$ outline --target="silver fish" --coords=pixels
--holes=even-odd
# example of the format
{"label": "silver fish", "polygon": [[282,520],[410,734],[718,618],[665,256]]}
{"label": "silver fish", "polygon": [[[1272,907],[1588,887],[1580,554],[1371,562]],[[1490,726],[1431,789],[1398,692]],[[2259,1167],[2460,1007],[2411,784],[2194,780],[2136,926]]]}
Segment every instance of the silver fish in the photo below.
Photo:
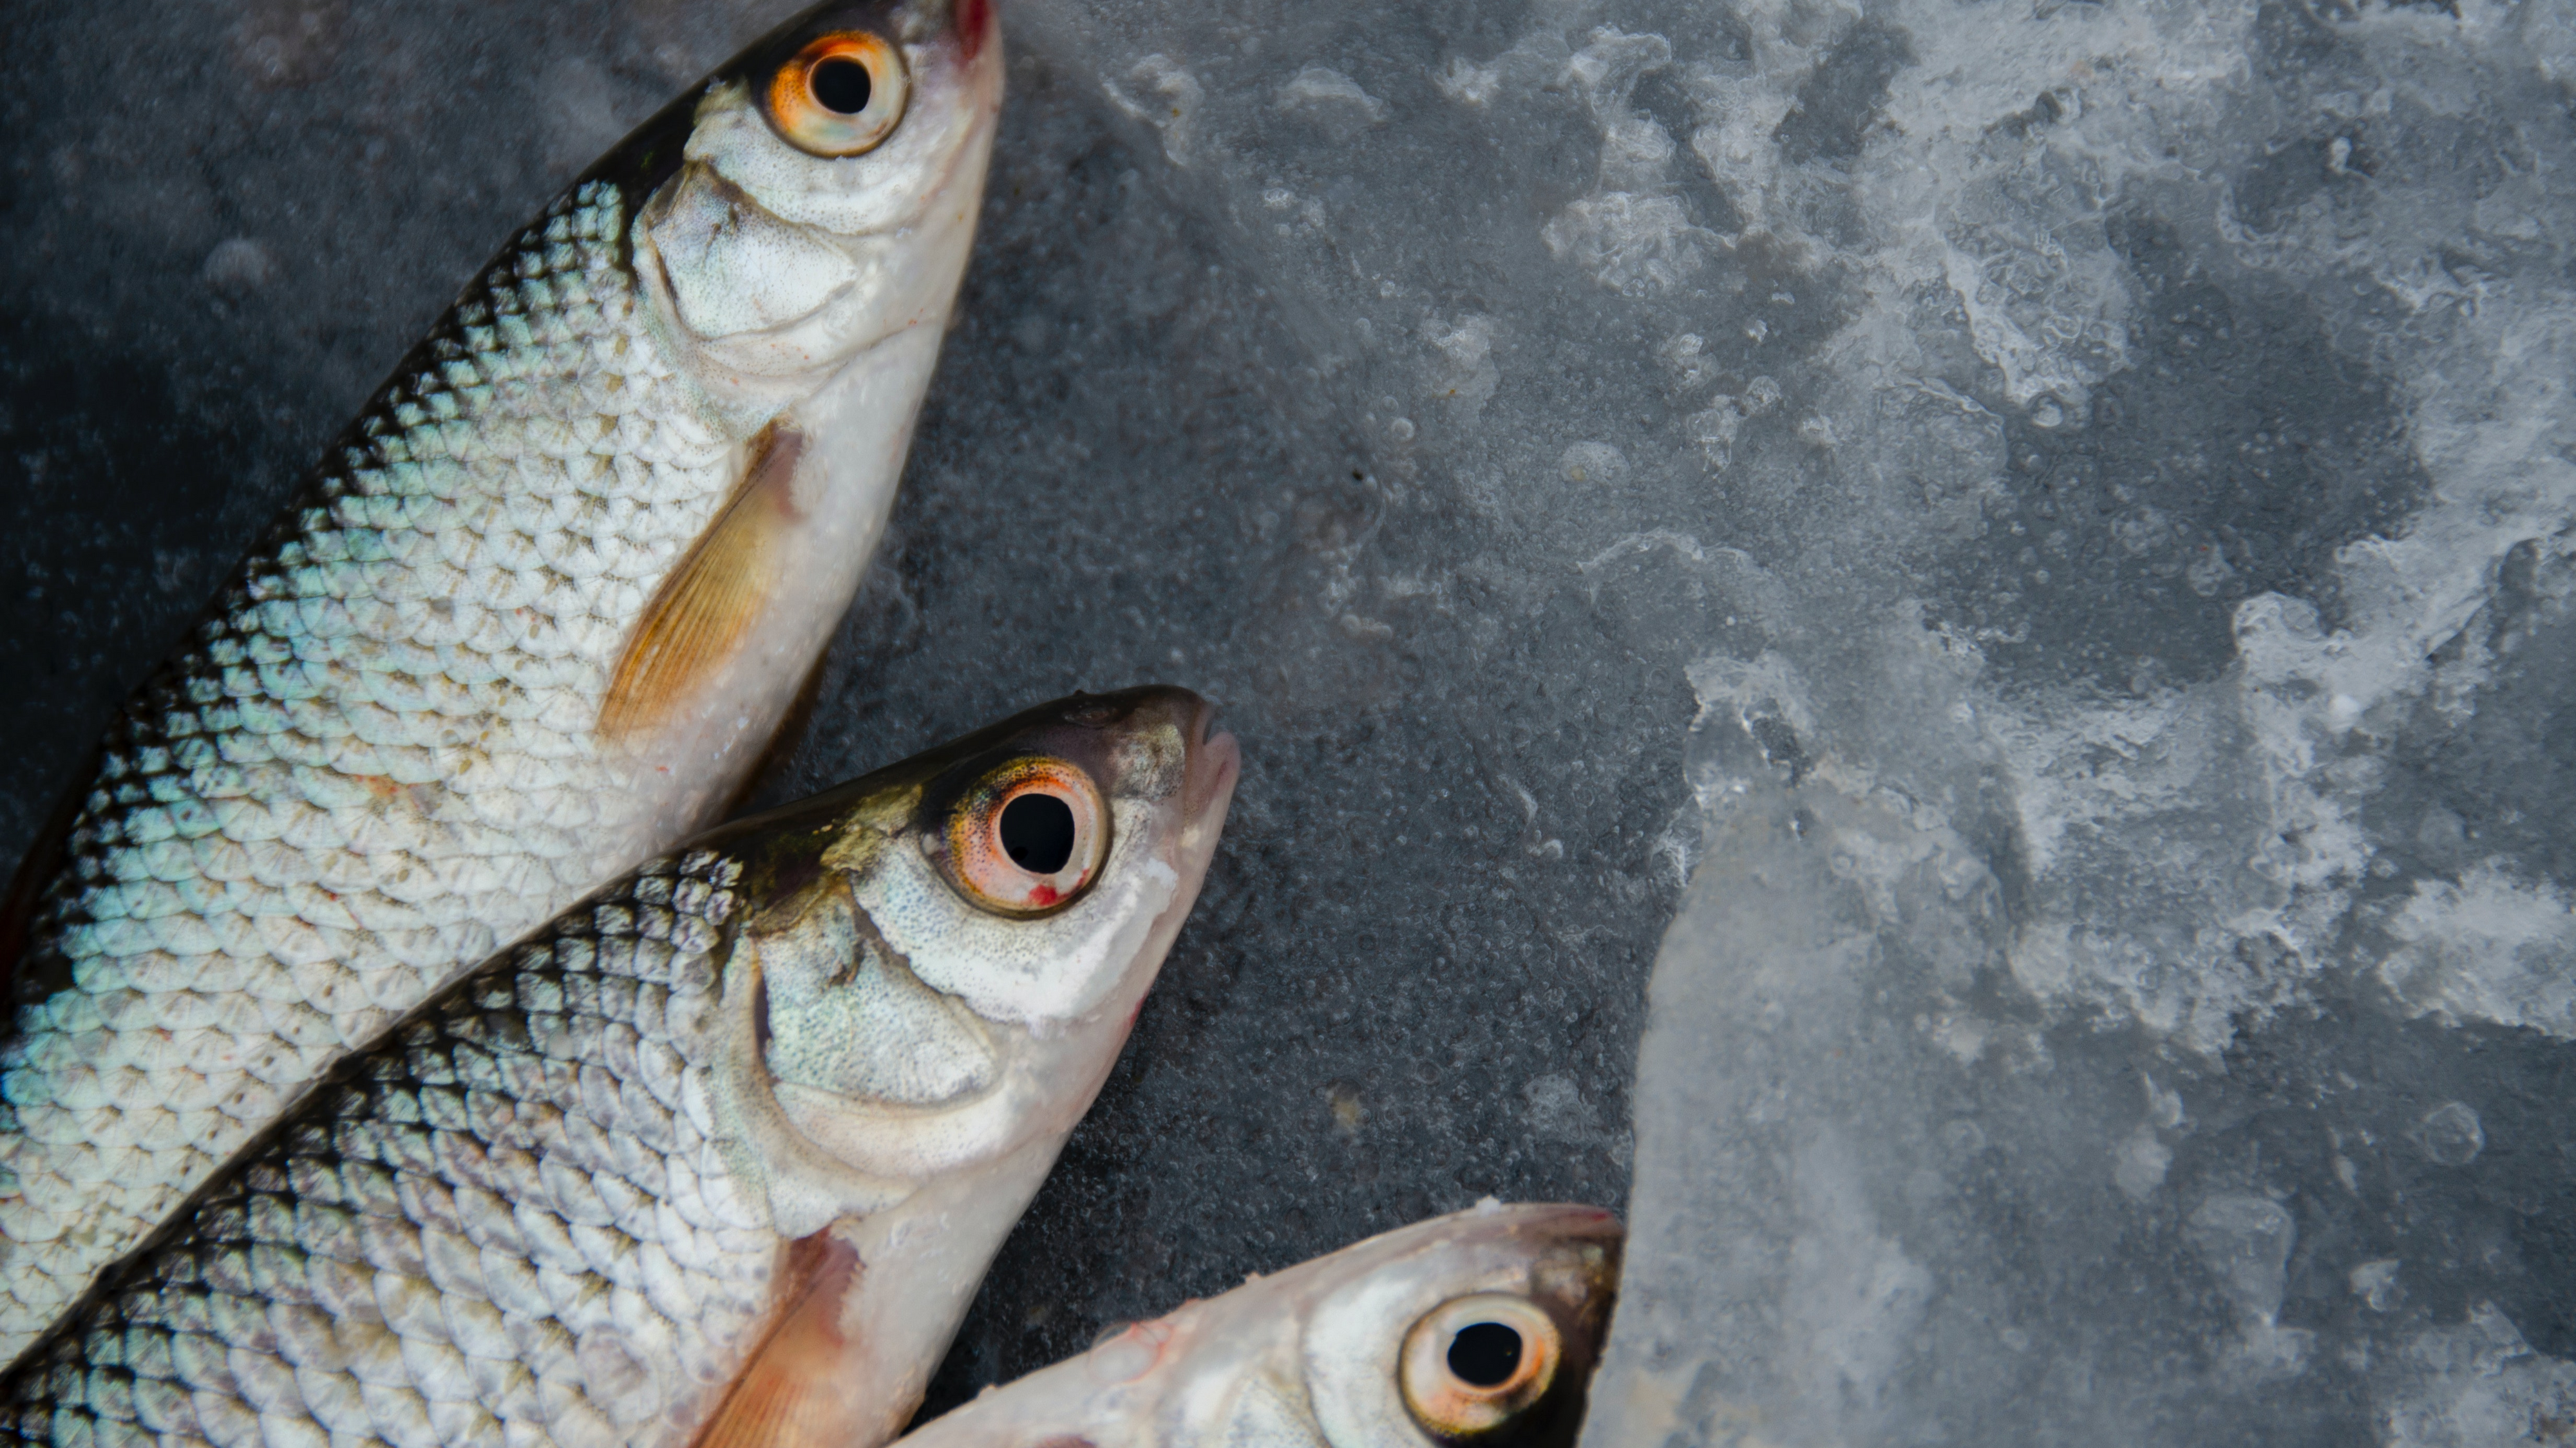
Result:
{"label": "silver fish", "polygon": [[992,1390],[900,1439],[900,1448],[1571,1448],[1582,1423],[1585,1394],[1614,1298],[1622,1235],[1611,1213],[1586,1206],[1500,1206],[1491,1203],[1385,1234],[1106,1337],[1087,1353]]}
{"label": "silver fish", "polygon": [[994,1252],[1107,1074],[1207,867],[1237,775],[1237,749],[1185,690],[1143,689],[1050,704],[806,802],[719,829],[600,892],[422,1006],[368,1050],[350,1057],[0,1380],[0,1437],[53,1444],[329,1448],[550,1444],[558,1448],[868,1448],[901,1430]]}
{"label": "silver fish", "polygon": [[972,238],[998,105],[1001,49],[987,0],[877,0],[818,9],[754,47],[595,166],[505,248],[348,430],[188,643],[126,705],[64,827],[23,866],[0,929],[11,1009],[0,1044],[0,1363],[10,1359],[328,1065],[447,981],[604,881],[718,818],[806,677],[878,539]]}

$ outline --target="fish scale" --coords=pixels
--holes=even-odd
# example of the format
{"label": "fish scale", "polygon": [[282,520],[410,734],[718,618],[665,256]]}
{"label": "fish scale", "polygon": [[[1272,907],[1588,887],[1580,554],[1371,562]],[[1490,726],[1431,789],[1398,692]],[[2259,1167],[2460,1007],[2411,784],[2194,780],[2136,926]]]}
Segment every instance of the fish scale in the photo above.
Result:
{"label": "fish scale", "polygon": [[[777,1243],[714,1147],[708,1088],[720,929],[736,909],[739,862],[700,849],[650,866],[427,1004],[378,1049],[336,1068],[285,1124],[239,1161],[145,1260],[114,1278],[0,1387],[0,1435],[30,1443],[207,1443],[219,1448],[545,1442],[580,1448],[630,1441],[637,1424],[683,1419],[698,1397],[729,1378],[766,1307]],[[687,1366],[671,1379],[645,1372],[638,1360]]]}
{"label": "fish scale", "polygon": [[329,1058],[368,1038],[449,975],[526,929],[640,846],[641,817],[618,807],[619,763],[592,732],[617,653],[659,579],[707,524],[733,485],[730,442],[693,384],[654,358],[622,251],[627,201],[617,184],[594,180],[564,197],[485,273],[311,484],[311,500],[254,554],[230,595],[116,720],[32,933],[52,937],[60,985],[21,1006],[0,1065],[0,1290],[9,1300],[0,1358],[15,1353],[137,1229],[158,1220]]}

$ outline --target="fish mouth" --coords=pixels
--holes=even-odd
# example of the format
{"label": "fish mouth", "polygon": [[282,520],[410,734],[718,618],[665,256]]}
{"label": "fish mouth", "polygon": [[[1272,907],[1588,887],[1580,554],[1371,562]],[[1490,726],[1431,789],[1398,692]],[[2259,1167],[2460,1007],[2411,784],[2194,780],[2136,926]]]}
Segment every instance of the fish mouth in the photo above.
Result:
{"label": "fish mouth", "polygon": [[1185,818],[1195,827],[1221,821],[1241,771],[1241,748],[1232,733],[1214,731],[1219,706],[1201,697],[1184,734],[1187,742],[1182,801]]}
{"label": "fish mouth", "polygon": [[1511,1209],[1519,1216],[1518,1226],[1534,1235],[1579,1240],[1616,1240],[1624,1236],[1624,1230],[1616,1213],[1598,1206],[1569,1204],[1532,1204]]}
{"label": "fish mouth", "polygon": [[998,29],[998,6],[994,0],[953,0],[950,18],[951,35],[967,61],[972,62],[984,46],[994,38]]}
{"label": "fish mouth", "polygon": [[1547,1249],[1597,1245],[1611,1248],[1614,1261],[1626,1233],[1616,1213],[1594,1205],[1565,1203],[1500,1203],[1490,1199],[1446,1219],[1456,1240],[1513,1240]]}

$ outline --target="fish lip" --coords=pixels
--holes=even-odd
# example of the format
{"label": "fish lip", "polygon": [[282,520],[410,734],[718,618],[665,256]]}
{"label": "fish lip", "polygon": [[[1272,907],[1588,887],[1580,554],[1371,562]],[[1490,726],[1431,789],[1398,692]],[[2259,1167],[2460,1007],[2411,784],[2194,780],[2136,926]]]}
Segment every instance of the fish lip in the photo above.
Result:
{"label": "fish lip", "polygon": [[1195,823],[1225,809],[1241,771],[1241,750],[1232,733],[1212,732],[1219,706],[1201,697],[1187,728],[1187,760],[1182,795],[1184,816]]}
{"label": "fish lip", "polygon": [[1500,1231],[1509,1235],[1567,1241],[1610,1241],[1623,1239],[1626,1232],[1617,1213],[1596,1205],[1563,1202],[1507,1203],[1490,1200],[1456,1214],[1462,1232]]}
{"label": "fish lip", "polygon": [[1624,1250],[1626,1235],[1625,1227],[1616,1213],[1597,1206],[1571,1204],[1548,1204],[1537,1212],[1528,1229],[1535,1234],[1563,1243],[1582,1242],[1612,1245]]}
{"label": "fish lip", "polygon": [[953,0],[950,16],[950,36],[959,45],[967,61],[973,61],[984,46],[995,38],[998,32],[999,0]]}

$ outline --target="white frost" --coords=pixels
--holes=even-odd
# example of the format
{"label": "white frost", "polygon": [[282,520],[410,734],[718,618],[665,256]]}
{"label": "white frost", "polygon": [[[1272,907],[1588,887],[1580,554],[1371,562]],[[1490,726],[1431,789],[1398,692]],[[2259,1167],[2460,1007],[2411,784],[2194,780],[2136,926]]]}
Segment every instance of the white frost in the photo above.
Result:
{"label": "white frost", "polygon": [[1541,227],[1542,238],[1553,254],[1576,265],[1602,285],[1631,296],[1671,292],[1701,268],[1714,234],[1695,224],[1684,201],[1669,192],[1669,164],[1678,147],[1660,124],[1636,113],[1629,102],[1640,77],[1670,64],[1673,48],[1661,35],[1631,35],[1605,26],[1592,32],[1587,46],[1568,61],[1564,79],[1581,96],[1603,137],[1597,185]]}
{"label": "white frost", "polygon": [[2404,944],[2380,964],[2380,977],[2412,1013],[2453,1021],[2474,1020],[2539,1029],[2561,1039],[2576,1039],[2576,908],[2554,884],[2519,881],[2503,861],[2489,860],[2468,869],[2457,883],[2437,879],[2417,880],[2412,896],[2388,923],[2388,932]]}
{"label": "white frost", "polygon": [[2425,1330],[2404,1346],[2380,1372],[2374,1385],[2383,1444],[2391,1448],[2502,1448],[2506,1445],[2546,1443],[2563,1437],[2563,1425],[2576,1421],[2576,1364],[2534,1352],[2513,1322],[2489,1303],[2474,1305],[2462,1325]]}

